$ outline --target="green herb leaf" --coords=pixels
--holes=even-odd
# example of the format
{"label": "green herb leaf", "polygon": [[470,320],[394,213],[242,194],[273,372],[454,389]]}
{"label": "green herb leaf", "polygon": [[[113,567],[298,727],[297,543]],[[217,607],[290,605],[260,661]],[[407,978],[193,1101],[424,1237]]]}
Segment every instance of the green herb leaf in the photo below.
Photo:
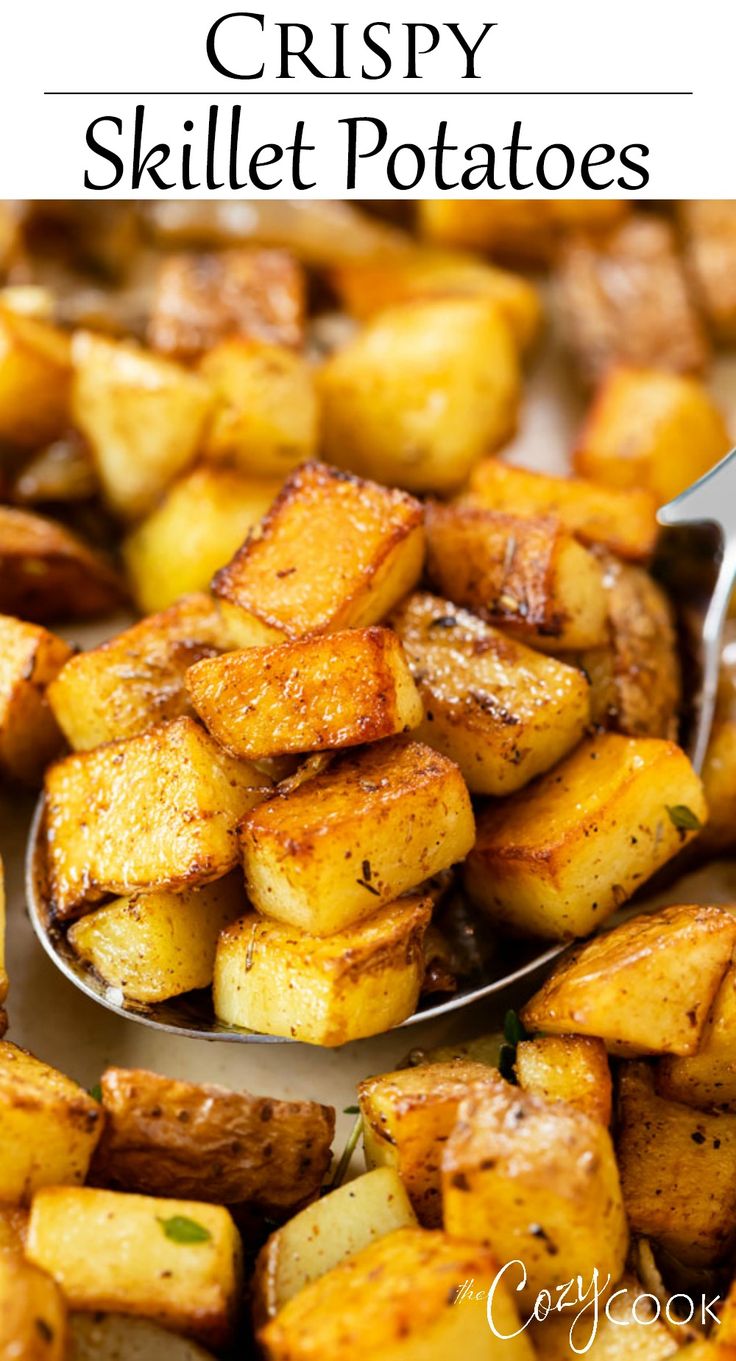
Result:
{"label": "green herb leaf", "polygon": [[166,1219],[158,1217],[158,1220],[166,1237],[177,1243],[184,1244],[197,1244],[211,1240],[211,1233],[201,1224],[185,1216],[176,1215]]}
{"label": "green herb leaf", "polygon": [[694,812],[687,805],[676,805],[674,806],[666,806],[666,810],[671,821],[675,828],[681,831],[696,831],[701,830],[703,824]]}
{"label": "green herb leaf", "polygon": [[343,1114],[350,1115],[358,1115],[360,1112],[358,1105],[350,1105],[343,1109]]}
{"label": "green herb leaf", "polygon": [[520,1042],[529,1036],[519,1017],[515,1010],[510,1010],[506,1012],[503,1029],[504,1037],[508,1045],[515,1047]]}
{"label": "green herb leaf", "polygon": [[102,1091],[100,1083],[95,1083],[89,1090],[89,1095],[100,1104],[102,1101]]}

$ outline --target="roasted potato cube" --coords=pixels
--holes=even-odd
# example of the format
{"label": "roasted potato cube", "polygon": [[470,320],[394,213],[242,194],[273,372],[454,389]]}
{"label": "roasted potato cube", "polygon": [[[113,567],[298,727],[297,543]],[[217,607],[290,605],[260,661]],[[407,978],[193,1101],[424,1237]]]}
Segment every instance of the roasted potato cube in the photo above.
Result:
{"label": "roasted potato cube", "polygon": [[183,889],[214,881],[235,867],[237,860],[236,826],[239,819],[264,796],[267,779],[247,763],[233,760],[189,717],[181,717],[142,735],[69,756],[51,767],[46,776],[48,855],[51,893],[56,913],[63,919],[79,915],[80,910],[106,894],[126,894],[145,889]]}
{"label": "roasted potato cube", "polygon": [[547,1361],[574,1361],[583,1353],[589,1361],[663,1361],[675,1355],[695,1361],[687,1348],[681,1353],[677,1337],[661,1316],[661,1307],[636,1278],[626,1275],[618,1282],[603,1306],[602,1301],[597,1311],[591,1306],[583,1308],[571,1298],[559,1313],[554,1307],[543,1321],[532,1323],[529,1333],[537,1355]]}
{"label": "roasted potato cube", "polygon": [[69,928],[68,940],[75,950],[111,988],[119,990],[127,1000],[143,1004],[159,1002],[195,989],[209,987],[212,982],[216,947],[221,930],[242,914],[246,903],[242,878],[237,872],[211,884],[178,892],[156,891],[139,893],[130,898],[120,898],[86,914]]}
{"label": "roasted potato cube", "polygon": [[484,298],[452,297],[422,300],[382,312],[326,361],[320,375],[324,450],[329,461],[384,483],[399,485],[416,492],[446,492],[459,489],[480,457],[505,443],[515,431],[520,397],[520,379],[514,342],[502,312]]}
{"label": "roasted potato cube", "polygon": [[193,360],[222,341],[234,336],[265,343],[297,347],[303,340],[305,301],[305,280],[303,271],[295,259],[285,251],[261,249],[241,249],[208,254],[185,254],[165,257],[158,273],[147,339],[153,348],[179,360]]}
{"label": "roasted potato cube", "polygon": [[502,1081],[496,1069],[472,1060],[457,1059],[446,1063],[432,1063],[388,1073],[363,1081],[358,1089],[363,1125],[364,1150],[368,1167],[386,1166],[395,1168],[405,1186],[419,1221],[428,1228],[439,1227],[442,1223],[441,1159],[444,1146],[456,1122],[461,1102],[476,1090],[482,1091]]}
{"label": "roasted potato cube", "polygon": [[457,763],[472,793],[498,795],[514,792],[567,754],[581,738],[590,720],[589,685],[580,670],[522,646],[473,614],[435,596],[423,593],[411,595],[389,619],[404,645],[425,711],[416,736]]}
{"label": "roasted potato cube", "polygon": [[48,503],[71,504],[85,501],[96,495],[98,488],[97,478],[86,445],[76,431],[70,430],[59,438],[41,447],[23,461],[14,476],[10,493],[12,502],[26,506]]}
{"label": "roasted potato cube", "polygon": [[192,711],[184,681],[187,668],[203,658],[210,658],[228,646],[227,634],[215,601],[203,593],[184,598],[161,613],[141,621],[98,647],[72,657],[53,681],[48,694],[50,707],[72,750],[83,751],[112,740],[133,737],[164,721]]}
{"label": "roasted potato cube", "polygon": [[555,769],[499,806],[489,806],[479,817],[476,846],[467,860],[465,882],[470,898],[498,924],[519,933],[558,939],[587,935],[695,836],[707,813],[702,786],[687,757],[675,744],[658,739],[628,738],[615,734],[602,734],[585,741]]}
{"label": "roasted potato cube", "polygon": [[71,367],[69,339],[64,333],[43,321],[29,317],[7,307],[0,307],[0,441],[30,450],[59,436],[69,422],[70,409]]}
{"label": "roasted potato cube", "polygon": [[736,842],[736,627],[730,620],[726,627],[725,645],[722,650],[715,716],[703,769],[703,778],[710,815],[702,840],[703,851],[707,854],[716,855],[730,849]]}
{"label": "roasted potato cube", "polygon": [[0,612],[40,622],[105,614],[122,603],[123,585],[107,561],[64,526],[40,516],[6,506],[0,506]]}
{"label": "roasted potato cube", "polygon": [[379,1167],[343,1185],[309,1205],[270,1236],[259,1255],[252,1285],[254,1319],[259,1326],[276,1316],[285,1305],[306,1286],[374,1241],[400,1229],[416,1225],[416,1219],[402,1182],[397,1173],[389,1167]]}
{"label": "roasted potato cube", "polygon": [[72,414],[74,423],[88,442],[108,505],[129,521],[150,512],[166,485],[191,464],[201,444],[213,401],[210,389],[200,377],[133,344],[79,331],[74,337],[72,351],[74,367]]}
{"label": "roasted potato cube", "polygon": [[695,1107],[721,1106],[736,1110],[736,970],[732,964],[727,970],[715,997],[696,1051],[685,1057],[671,1056],[661,1059],[657,1067],[657,1090],[663,1097]]}
{"label": "roasted potato cube", "polygon": [[610,1125],[612,1110],[612,1084],[609,1064],[604,1043],[598,1038],[570,1034],[566,1035],[550,1035],[522,1041],[517,1045],[515,1071],[520,1088],[549,1101],[565,1101],[606,1126]]}
{"label": "roasted potato cube", "polygon": [[77,1184],[84,1181],[102,1128],[101,1106],[73,1081],[8,1041],[0,1041],[0,1201],[27,1203],[39,1187],[56,1184]]}
{"label": "roasted potato cube", "polygon": [[502,1031],[477,1036],[470,1039],[426,1049],[422,1048],[412,1052],[412,1062],[425,1063],[443,1063],[458,1059],[465,1059],[481,1063],[494,1068],[498,1068],[502,1049],[506,1042]]}
{"label": "roasted potato cube", "polygon": [[474,821],[467,788],[455,764],[422,744],[397,739],[381,743],[342,758],[323,773],[290,793],[274,799],[244,820],[239,833],[249,898],[266,915],[321,936],[345,929],[458,861],[462,860],[474,842]]}
{"label": "roasted potato cube", "polygon": [[[498,1265],[487,1250],[462,1238],[452,1239],[442,1232],[405,1228],[379,1239],[300,1291],[258,1334],[266,1361],[310,1361],[317,1357],[329,1357],[331,1361],[367,1361],[380,1355],[392,1361],[444,1361],[451,1356],[462,1356],[465,1361],[531,1361],[534,1353],[520,1325],[512,1297],[501,1281],[494,1296],[493,1317],[498,1336],[488,1328],[485,1298],[497,1275]],[[462,1291],[472,1281],[474,1294],[460,1298]]]}
{"label": "roasted potato cube", "polygon": [[333,1108],[306,1101],[279,1101],[221,1087],[179,1081],[142,1070],[110,1068],[102,1076],[101,1085],[106,1127],[91,1170],[96,1183],[146,1194],[234,1205],[247,1202],[271,1218],[281,1218],[317,1196],[330,1163],[335,1117]]}
{"label": "roasted potato cube", "polygon": [[310,364],[306,358],[285,348],[240,340],[229,340],[205,354],[198,370],[215,392],[217,405],[203,445],[203,458],[217,462],[229,463],[245,474],[282,478],[288,471],[316,454],[319,414],[315,381]]}
{"label": "roasted potato cube", "polygon": [[0,1040],[7,1027],[7,1016],[1,1004],[7,999],[9,981],[6,969],[5,947],[6,925],[6,901],[3,859],[0,855]]}
{"label": "roasted potato cube", "polygon": [[47,687],[73,652],[68,644],[43,628],[8,616],[0,615],[0,772],[29,784],[39,783],[46,765],[58,754],[64,743],[47,698]]}
{"label": "roasted potato cube", "polygon": [[530,264],[547,263],[553,258],[563,230],[575,228],[593,232],[607,229],[627,216],[629,205],[619,200],[509,200],[454,200],[445,198],[419,202],[419,229],[426,239],[438,245],[467,247],[486,251],[495,257]]}
{"label": "roasted potato cube", "polygon": [[391,491],[320,464],[307,464],[290,475],[268,514],[229,563],[214,578],[213,591],[226,604],[231,629],[241,629],[244,647],[254,644],[254,630],[260,630],[263,642],[378,623],[415,584],[422,570],[424,550],[421,505],[400,491]]}
{"label": "roasted potato cube", "polygon": [[182,595],[206,589],[215,571],[229,560],[270,506],[279,488],[278,483],[251,479],[227,468],[202,466],[196,468],[171,485],[162,500],[145,520],[130,531],[123,545],[123,553],[134,596],[142,612],[154,612],[164,609]]}
{"label": "roasted potato cube", "polygon": [[684,239],[685,261],[700,304],[705,314],[709,326],[719,341],[731,344],[736,338],[736,206],[733,201],[703,200],[687,200],[678,204],[679,228]]}
{"label": "roasted potato cube", "polygon": [[538,291],[528,279],[497,267],[470,254],[420,248],[384,255],[376,259],[343,263],[332,273],[331,280],[348,311],[363,323],[387,308],[428,298],[479,297],[494,303],[506,322],[518,347],[525,351],[536,338],[540,328],[542,311]]}
{"label": "roasted potato cube", "polygon": [[64,1361],[67,1356],[67,1313],[65,1300],[57,1284],[50,1276],[24,1260],[20,1253],[0,1250],[0,1356],[5,1361]]}
{"label": "roasted potato cube", "polygon": [[189,1339],[173,1333],[145,1319],[113,1313],[96,1313],[92,1314],[76,1313],[69,1319],[70,1361],[163,1361],[214,1361],[211,1354]]}
{"label": "roasted potato cube", "polygon": [[49,1273],[58,1282],[72,1310],[108,1310],[142,1316],[214,1346],[223,1346],[231,1340],[241,1280],[241,1244],[235,1224],[225,1208],[188,1200],[155,1198],[88,1188],[49,1187],[37,1192],[32,1203],[26,1251],[29,1260]]}
{"label": "roasted potato cube", "polygon": [[646,561],[654,551],[657,537],[656,500],[651,491],[633,487],[618,489],[577,477],[558,477],[506,464],[496,458],[487,458],[473,469],[462,503],[482,509],[534,517],[548,515],[556,516],[563,529],[578,538],[585,545],[602,545],[620,557],[637,561]]}
{"label": "roasted potato cube", "polygon": [[431,898],[406,897],[375,912],[370,918],[325,940],[252,913],[222,932],[216,958],[213,992],[216,1015],[226,1024],[330,1047],[386,1031],[412,1015],[418,1001],[424,969],[423,937],[431,915]]}
{"label": "roasted potato cube", "polygon": [[606,599],[601,566],[595,557],[564,530],[554,516],[524,517],[465,506],[431,505],[427,512],[428,574],[434,586],[443,595],[540,648],[554,651],[597,646],[607,642]]}
{"label": "roasted potato cube", "polygon": [[655,1091],[653,1070],[644,1063],[627,1063],[620,1072],[617,1150],[624,1200],[632,1232],[653,1238],[683,1263],[702,1267],[721,1259],[732,1246],[736,1232],[736,1117],[718,1112],[706,1114],[660,1097]]}
{"label": "roasted potato cube", "polygon": [[541,988],[522,1010],[522,1019],[529,1028],[563,1035],[569,1032],[600,1037],[612,1053],[693,1055],[698,1051],[710,1008],[728,968],[736,941],[736,916],[723,908],[702,906],[676,906],[635,917],[567,954]]}
{"label": "roasted potato cube", "polygon": [[20,1253],[24,1250],[29,1212],[28,1207],[13,1204],[3,1203],[0,1206],[0,1249],[4,1250],[8,1249]]}
{"label": "roasted potato cube", "polygon": [[186,685],[197,713],[219,743],[233,755],[252,759],[356,746],[408,731],[420,722],[424,711],[399,638],[390,629],[377,627],[345,631],[327,636],[295,640],[267,648],[251,648],[197,664],[188,672]]}
{"label": "roasted potato cube", "polygon": [[705,387],[696,379],[649,369],[620,367],[611,372],[598,391],[590,409],[575,452],[575,470],[609,486],[621,489],[647,488],[661,504],[668,502],[707,471],[727,453],[731,443],[723,416]]}
{"label": "roasted potato cube", "polygon": [[684,269],[676,252],[674,233],[669,223],[651,215],[636,214],[602,238],[596,240],[576,234],[561,249],[558,273],[558,291],[562,328],[583,380],[597,382],[618,364],[642,365],[682,373],[702,372],[710,355],[704,329],[689,293]]}
{"label": "roasted potato cube", "polygon": [[500,1081],[496,1085],[470,1095],[460,1105],[457,1121],[442,1155],[442,1181],[445,1230],[453,1236],[465,1236],[488,1246],[502,1263],[520,1258],[520,1272],[511,1277],[523,1303],[532,1305],[539,1291],[583,1273],[588,1280],[595,1266],[603,1278],[619,1279],[628,1248],[628,1233],[613,1146],[605,1126],[564,1102],[547,1102]]}

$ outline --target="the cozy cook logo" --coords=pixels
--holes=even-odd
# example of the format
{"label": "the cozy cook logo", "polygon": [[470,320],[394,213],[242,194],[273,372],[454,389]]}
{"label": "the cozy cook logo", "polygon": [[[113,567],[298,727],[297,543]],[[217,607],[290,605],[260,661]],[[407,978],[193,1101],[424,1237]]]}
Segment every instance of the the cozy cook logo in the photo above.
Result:
{"label": "the cozy cook logo", "polygon": [[514,1260],[501,1267],[489,1289],[476,1289],[474,1279],[467,1280],[457,1289],[455,1303],[477,1301],[485,1303],[487,1321],[493,1335],[500,1340],[509,1341],[523,1333],[534,1322],[542,1322],[551,1315],[564,1317],[570,1322],[569,1337],[571,1350],[578,1355],[585,1355],[593,1345],[603,1319],[613,1325],[622,1327],[652,1325],[662,1316],[672,1329],[697,1324],[705,1327],[720,1323],[715,1311],[721,1297],[702,1295],[699,1300],[683,1294],[671,1295],[664,1304],[652,1293],[636,1293],[624,1286],[611,1290],[613,1282],[609,1274],[604,1279],[595,1267],[588,1281],[581,1276],[539,1292],[527,1319],[514,1331],[506,1331],[503,1324],[508,1312],[500,1307],[501,1293],[510,1290],[521,1292],[527,1289],[528,1277],[525,1265],[521,1260]]}

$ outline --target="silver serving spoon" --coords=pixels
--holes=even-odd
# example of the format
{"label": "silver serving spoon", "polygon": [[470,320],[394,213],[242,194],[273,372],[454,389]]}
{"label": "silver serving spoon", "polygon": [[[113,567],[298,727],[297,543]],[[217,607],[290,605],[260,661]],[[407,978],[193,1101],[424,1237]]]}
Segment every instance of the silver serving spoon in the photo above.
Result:
{"label": "silver serving spoon", "polygon": [[[30,831],[26,868],[27,903],[32,926],[43,947],[61,972],[80,990],[112,1012],[158,1030],[194,1038],[246,1043],[292,1043],[288,1039],[226,1026],[215,1018],[209,992],[192,993],[152,1005],[140,1005],[125,1000],[120,991],[109,987],[78,958],[49,912],[45,884],[44,805],[41,799],[36,810]],[[714,525],[720,530],[722,549],[714,591],[698,602],[705,612],[697,641],[701,652],[701,682],[695,702],[696,719],[689,749],[696,769],[702,768],[714,715],[724,623],[736,575],[736,449],[715,468],[660,511],[657,518],[662,526]],[[541,947],[539,941],[502,941],[483,968],[471,972],[454,993],[437,1002],[429,995],[399,1029],[447,1015],[504,990],[553,962],[568,946],[563,942]]]}

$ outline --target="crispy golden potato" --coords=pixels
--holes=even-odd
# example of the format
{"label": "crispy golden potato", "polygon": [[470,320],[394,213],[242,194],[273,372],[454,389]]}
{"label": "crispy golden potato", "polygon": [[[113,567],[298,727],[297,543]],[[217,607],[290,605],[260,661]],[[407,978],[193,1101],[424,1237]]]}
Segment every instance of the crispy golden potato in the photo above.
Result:
{"label": "crispy golden potato", "polygon": [[208,254],[188,254],[169,256],[159,265],[148,331],[148,341],[154,349],[182,361],[195,359],[222,341],[233,336],[268,344],[297,347],[303,340],[305,301],[305,275],[297,261],[285,251],[261,249],[240,249]]}
{"label": "crispy golden potato", "polygon": [[590,408],[574,456],[576,471],[617,489],[647,488],[661,504],[669,501],[706,472],[727,453],[731,442],[722,414],[703,384],[694,378],[643,368],[617,367],[601,385]]}
{"label": "crispy golden potato", "polygon": [[198,371],[214,390],[217,405],[202,447],[203,458],[211,461],[229,463],[245,474],[282,479],[288,471],[317,454],[319,412],[315,380],[311,366],[306,358],[284,347],[243,340],[230,340],[221,343],[203,357]]}
{"label": "crispy golden potato", "polygon": [[736,916],[724,908],[703,906],[677,906],[634,917],[567,954],[521,1013],[525,1025],[534,1030],[597,1036],[604,1040],[610,1052],[629,1054],[697,1054],[711,1005],[729,966],[736,941]]}
{"label": "crispy golden potato", "polygon": [[195,665],[188,673],[186,683],[194,708],[213,736],[231,755],[259,758],[356,746],[408,731],[420,722],[424,711],[399,638],[390,629],[375,627],[344,631],[326,636],[294,640],[268,648],[250,648]]}
{"label": "crispy golden potato", "polygon": [[602,545],[622,558],[646,562],[653,553],[657,538],[656,501],[651,491],[635,488],[618,489],[577,477],[558,477],[506,464],[495,458],[486,458],[473,469],[461,503],[482,509],[534,517],[553,514],[561,526],[587,546]]}
{"label": "crispy golden potato", "polygon": [[679,228],[684,241],[685,259],[690,279],[694,286],[699,304],[705,313],[708,324],[717,339],[725,343],[732,343],[736,338],[736,206],[733,201],[703,200],[686,200],[677,205]]}
{"label": "crispy golden potato", "polygon": [[472,794],[500,795],[513,792],[553,765],[579,742],[590,720],[589,685],[580,670],[539,654],[504,635],[480,618],[428,593],[415,593],[400,606],[388,620],[403,643],[425,712],[416,736],[457,763]]}
{"label": "crispy golden potato", "polygon": [[190,465],[199,449],[214,401],[210,388],[198,375],[126,341],[111,340],[88,332],[76,332],[72,348],[74,371],[72,398],[72,419],[88,442],[108,506],[128,521],[150,512],[167,484]]}
{"label": "crispy golden potato", "polygon": [[65,1300],[57,1284],[50,1276],[24,1260],[21,1254],[10,1251],[0,1251],[0,1358],[4,1361],[67,1361],[67,1312]]}
{"label": "crispy golden potato", "polygon": [[311,463],[291,474],[258,530],[252,533],[230,563],[214,576],[213,591],[224,602],[231,630],[240,630],[243,646],[376,623],[414,586],[422,570],[424,553],[423,512],[419,502],[399,491],[388,490],[321,464]]}
{"label": "crispy golden potato", "polygon": [[183,1082],[142,1070],[110,1068],[101,1077],[105,1127],[91,1171],[96,1184],[147,1194],[235,1205],[247,1202],[271,1218],[283,1218],[317,1196],[330,1163],[335,1117],[334,1108],[307,1101],[277,1101],[214,1085]]}
{"label": "crispy golden potato", "polygon": [[270,506],[279,488],[278,483],[247,478],[228,468],[202,466],[194,469],[169,487],[162,500],[145,520],[130,531],[124,542],[123,554],[134,597],[142,613],[163,610],[181,596],[207,587],[213,574],[230,559]]}
{"label": "crispy golden potato", "polygon": [[0,612],[39,622],[102,615],[121,605],[124,596],[122,583],[108,562],[63,525],[32,513],[0,505]]}
{"label": "crispy golden potato", "polygon": [[152,615],[98,646],[71,658],[52,682],[47,695],[51,709],[70,746],[76,751],[88,750],[108,741],[132,737],[147,731],[161,721],[192,712],[184,680],[188,667],[202,659],[214,656],[228,646],[228,636],[215,601],[204,593],[185,597],[160,614]]}
{"label": "crispy golden potato", "polygon": [[522,1303],[532,1305],[539,1291],[574,1278],[579,1272],[588,1281],[594,1269],[616,1281],[622,1272],[628,1246],[628,1233],[613,1145],[605,1126],[565,1102],[547,1102],[500,1081],[496,1085],[470,1095],[462,1103],[442,1157],[442,1181],[445,1230],[452,1235],[463,1236],[488,1245],[502,1264],[519,1258],[520,1268],[506,1278],[518,1290]]}
{"label": "crispy golden potato", "polygon": [[522,1041],[517,1045],[515,1069],[517,1079],[521,1088],[548,1101],[565,1101],[606,1126],[610,1125],[612,1110],[612,1079],[605,1046],[601,1039],[574,1034],[564,1035],[550,1035]]}
{"label": "crispy golden potato", "polygon": [[684,1057],[672,1056],[661,1059],[657,1066],[656,1088],[663,1097],[692,1106],[706,1108],[717,1106],[736,1110],[736,970],[732,964],[728,968],[716,993],[696,1052]]}
{"label": "crispy golden potato", "polygon": [[729,620],[721,659],[715,715],[703,769],[703,779],[710,815],[702,840],[702,848],[705,854],[716,855],[728,850],[736,843],[736,628]]}
{"label": "crispy golden potato", "polygon": [[379,314],[328,359],[320,373],[319,389],[322,401],[322,441],[327,460],[365,476],[414,491],[443,493],[458,489],[480,457],[507,442],[516,429],[520,396],[520,378],[514,342],[502,312],[493,303],[478,297],[452,297],[414,301]]}
{"label": "crispy golden potato", "polygon": [[429,897],[406,897],[378,910],[367,920],[324,939],[252,913],[222,932],[215,962],[213,993],[216,1016],[224,1023],[330,1048],[383,1032],[403,1022],[417,1007],[424,970],[423,938],[433,907]]}
{"label": "crispy golden potato", "polygon": [[497,267],[470,254],[419,247],[410,251],[398,252],[371,260],[344,262],[331,273],[331,282],[348,311],[363,323],[387,308],[428,298],[479,297],[494,303],[506,322],[519,348],[526,351],[538,336],[543,316],[539,292],[528,279]]}
{"label": "crispy golden potato", "polygon": [[87,500],[95,495],[98,489],[97,478],[85,443],[76,431],[70,430],[60,437],[41,447],[23,461],[13,480],[11,491],[11,500],[23,506],[52,503],[74,503]]}
{"label": "crispy golden potato", "polygon": [[457,1059],[465,1059],[495,1068],[499,1066],[501,1050],[506,1042],[502,1031],[477,1036],[471,1039],[425,1049],[412,1050],[412,1063],[444,1063]]}
{"label": "crispy golden potato", "polygon": [[655,1091],[653,1069],[642,1063],[626,1063],[620,1071],[617,1150],[624,1200],[632,1232],[654,1239],[685,1264],[704,1266],[720,1260],[731,1247],[736,1235],[736,1118],[728,1114],[695,1112],[690,1107],[662,1099]]}
{"label": "crispy golden potato", "polygon": [[71,379],[70,342],[63,332],[48,324],[7,307],[0,307],[0,441],[19,447],[32,449],[59,436],[69,423]]}
{"label": "crispy golden potato", "polygon": [[369,1167],[388,1166],[396,1170],[405,1186],[418,1219],[425,1227],[439,1227],[442,1223],[441,1161],[443,1148],[455,1125],[460,1105],[469,1095],[492,1087],[501,1081],[499,1071],[480,1062],[457,1059],[446,1063],[431,1063],[384,1074],[364,1080],[358,1088],[366,1162]]}
{"label": "crispy golden potato", "polygon": [[586,1310],[571,1296],[559,1314],[554,1308],[543,1321],[531,1324],[530,1337],[539,1357],[547,1361],[574,1361],[583,1353],[589,1361],[664,1361],[676,1354],[694,1361],[689,1348],[681,1353],[677,1338],[661,1317],[661,1306],[652,1302],[642,1283],[632,1276],[626,1275],[617,1284],[605,1303],[600,1302],[597,1312],[590,1304]]}
{"label": "crispy golden potato", "polygon": [[119,1314],[96,1312],[92,1314],[76,1313],[69,1320],[69,1361],[213,1361],[212,1355],[190,1340],[143,1319]]}
{"label": "crispy golden potato", "polygon": [[236,872],[207,885],[178,892],[156,891],[138,893],[130,898],[120,898],[90,912],[71,925],[67,937],[77,954],[93,968],[97,975],[129,1001],[150,1005],[212,984],[217,943],[221,930],[247,909],[242,876]]}
{"label": "crispy golden potato", "polygon": [[191,718],[181,717],[142,735],[70,756],[52,766],[46,775],[46,817],[50,887],[54,910],[60,919],[74,917],[105,894],[128,894],[137,890],[190,888],[219,879],[235,866],[237,859],[236,826],[239,819],[265,795],[268,779],[245,762],[232,760]]}
{"label": "crispy golden potato", "polygon": [[618,364],[639,365],[682,373],[701,373],[709,359],[709,349],[704,329],[688,290],[686,276],[677,252],[673,229],[664,219],[637,213],[604,237],[594,240],[584,235],[576,235],[562,247],[558,271],[558,296],[562,326],[575,363],[585,382],[597,382]]}
{"label": "crispy golden potato", "polygon": [[72,653],[72,647],[43,627],[0,614],[0,773],[32,785],[40,782],[46,765],[59,754],[64,741],[47,699],[47,688]]}
{"label": "crispy golden potato", "polygon": [[[486,1296],[499,1272],[496,1262],[486,1249],[463,1238],[452,1239],[442,1232],[405,1228],[379,1239],[300,1291],[258,1334],[265,1361],[310,1361],[317,1357],[329,1357],[331,1361],[368,1361],[380,1356],[392,1361],[447,1361],[447,1357],[460,1356],[469,1361],[531,1361],[534,1353],[520,1325],[514,1302],[502,1281],[494,1294],[493,1318],[498,1333],[510,1340],[505,1342],[490,1331],[486,1317]],[[470,1280],[475,1294],[457,1298]]]}
{"label": "crispy golden potato", "polygon": [[[0,1040],[4,1034],[7,1027],[7,1016],[1,1004],[5,1002],[8,992],[9,982],[6,967],[5,939],[6,935],[6,901],[4,871],[2,858],[0,855]],[[2,1239],[0,1229],[0,1244]]]}
{"label": "crispy golden potato", "polygon": [[552,260],[562,235],[567,230],[603,231],[619,222],[629,214],[629,204],[619,200],[503,200],[456,200],[444,199],[419,201],[419,230],[426,239],[440,246],[462,246],[486,251],[494,257],[523,263],[542,264]]}
{"label": "crispy golden potato", "polygon": [[251,1289],[255,1324],[259,1327],[277,1315],[286,1304],[305,1287],[376,1240],[400,1229],[416,1225],[416,1218],[401,1180],[393,1169],[381,1166],[340,1186],[304,1209],[271,1235],[259,1254]]}
{"label": "crispy golden potato", "polygon": [[13,1204],[1,1203],[0,1208],[0,1249],[4,1250],[9,1249],[16,1252],[22,1253],[24,1249],[29,1213],[27,1207]]}
{"label": "crispy golden potato", "polygon": [[49,1187],[37,1192],[32,1203],[26,1251],[29,1260],[46,1271],[58,1282],[72,1310],[109,1310],[144,1317],[216,1347],[225,1346],[231,1339],[241,1283],[241,1244],[233,1219],[224,1208],[190,1200],[162,1199],[88,1188]]}
{"label": "crispy golden potato", "polygon": [[102,1128],[101,1106],[73,1081],[8,1041],[0,1041],[0,1202],[27,1203],[38,1188],[46,1185],[83,1183]]}
{"label": "crispy golden potato", "polygon": [[426,512],[428,575],[438,592],[461,606],[465,606],[539,649],[555,651],[599,646],[607,641],[606,606],[602,569],[596,558],[561,527],[560,521],[552,516],[525,517],[464,506],[431,505]]}
{"label": "crispy golden potato", "polygon": [[684,753],[675,744],[658,739],[628,738],[615,734],[602,734],[585,741],[549,773],[499,806],[489,806],[479,817],[476,844],[466,863],[465,885],[472,900],[498,924],[519,933],[558,939],[587,935],[695,836],[707,816],[702,784]]}
{"label": "crispy golden potato", "polygon": [[465,857],[474,840],[474,821],[467,788],[456,765],[422,744],[398,739],[379,743],[335,762],[328,770],[287,795],[276,797],[243,821],[239,834],[249,898],[263,914],[323,936],[345,929]]}

